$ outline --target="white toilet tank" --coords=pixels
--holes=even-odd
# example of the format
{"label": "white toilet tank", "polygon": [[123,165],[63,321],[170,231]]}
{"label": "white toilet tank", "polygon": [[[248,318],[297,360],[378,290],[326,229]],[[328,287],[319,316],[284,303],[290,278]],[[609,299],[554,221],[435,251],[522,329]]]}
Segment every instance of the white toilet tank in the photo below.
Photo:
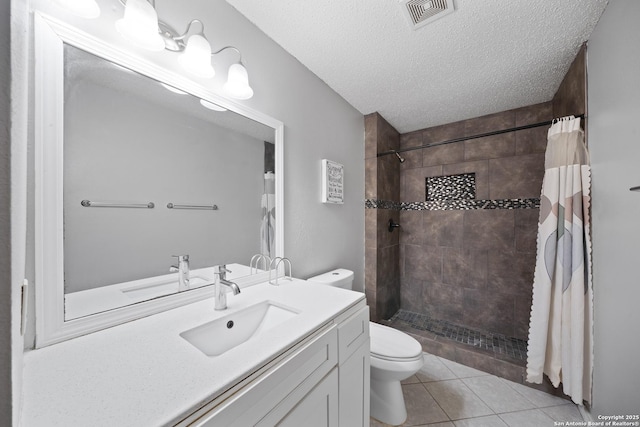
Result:
{"label": "white toilet tank", "polygon": [[342,288],[352,290],[353,286],[354,274],[352,271],[345,269],[337,269],[306,279],[311,282],[328,285]]}

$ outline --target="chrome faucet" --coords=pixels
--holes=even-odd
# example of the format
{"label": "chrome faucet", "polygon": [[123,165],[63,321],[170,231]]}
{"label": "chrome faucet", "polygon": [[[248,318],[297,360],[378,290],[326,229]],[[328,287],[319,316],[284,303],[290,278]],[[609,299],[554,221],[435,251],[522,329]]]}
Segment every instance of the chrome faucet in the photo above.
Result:
{"label": "chrome faucet", "polygon": [[171,272],[178,272],[179,283],[178,286],[178,293],[189,289],[190,274],[189,261],[189,255],[173,255],[173,257],[177,257],[178,261],[177,265],[172,265],[169,270]]}
{"label": "chrome faucet", "polygon": [[226,291],[225,286],[231,288],[234,295],[241,293],[240,289],[236,283],[226,280],[226,273],[231,271],[226,268],[226,265],[222,265],[214,266],[215,285],[214,286],[214,303],[215,301],[214,310],[224,310],[227,308]]}

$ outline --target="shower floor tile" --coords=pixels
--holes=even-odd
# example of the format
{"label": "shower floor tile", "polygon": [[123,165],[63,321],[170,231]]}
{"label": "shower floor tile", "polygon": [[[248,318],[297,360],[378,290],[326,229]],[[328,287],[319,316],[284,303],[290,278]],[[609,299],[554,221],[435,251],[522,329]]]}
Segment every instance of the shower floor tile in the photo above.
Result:
{"label": "shower floor tile", "polygon": [[482,349],[491,351],[500,355],[504,355],[517,360],[525,361],[527,356],[527,342],[516,338],[509,337],[504,335],[481,331],[462,326],[443,320],[433,318],[427,314],[417,313],[401,309],[388,321],[393,325],[395,323],[402,323],[412,328],[423,331],[427,331],[450,340]]}

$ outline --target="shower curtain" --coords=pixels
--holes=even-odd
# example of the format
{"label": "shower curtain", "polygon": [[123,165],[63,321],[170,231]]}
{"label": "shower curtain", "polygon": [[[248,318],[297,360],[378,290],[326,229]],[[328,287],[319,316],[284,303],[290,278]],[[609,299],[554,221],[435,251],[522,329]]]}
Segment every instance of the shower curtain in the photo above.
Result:
{"label": "shower curtain", "polygon": [[266,255],[273,259],[275,246],[275,174],[272,172],[267,172],[264,176],[264,189],[261,204],[262,209],[261,230],[261,254]]}
{"label": "shower curtain", "polygon": [[590,200],[590,170],[588,153],[584,143],[584,135],[580,127],[580,119],[572,116],[555,121],[549,130],[538,229],[538,244],[528,345],[527,382],[541,383],[545,373],[556,388],[562,383],[564,393],[570,396],[575,403],[591,402],[591,389],[593,354],[592,334],[593,328],[593,298],[591,268],[591,244],[589,210]]}

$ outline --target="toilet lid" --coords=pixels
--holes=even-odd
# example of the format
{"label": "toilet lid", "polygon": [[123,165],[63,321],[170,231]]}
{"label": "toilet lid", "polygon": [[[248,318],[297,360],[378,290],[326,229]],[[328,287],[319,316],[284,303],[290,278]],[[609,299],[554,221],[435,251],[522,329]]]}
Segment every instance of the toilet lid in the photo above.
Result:
{"label": "toilet lid", "polygon": [[398,330],[382,325],[376,323],[370,322],[370,347],[371,355],[389,360],[406,359],[414,359],[422,355],[422,347],[418,341],[406,334]]}

